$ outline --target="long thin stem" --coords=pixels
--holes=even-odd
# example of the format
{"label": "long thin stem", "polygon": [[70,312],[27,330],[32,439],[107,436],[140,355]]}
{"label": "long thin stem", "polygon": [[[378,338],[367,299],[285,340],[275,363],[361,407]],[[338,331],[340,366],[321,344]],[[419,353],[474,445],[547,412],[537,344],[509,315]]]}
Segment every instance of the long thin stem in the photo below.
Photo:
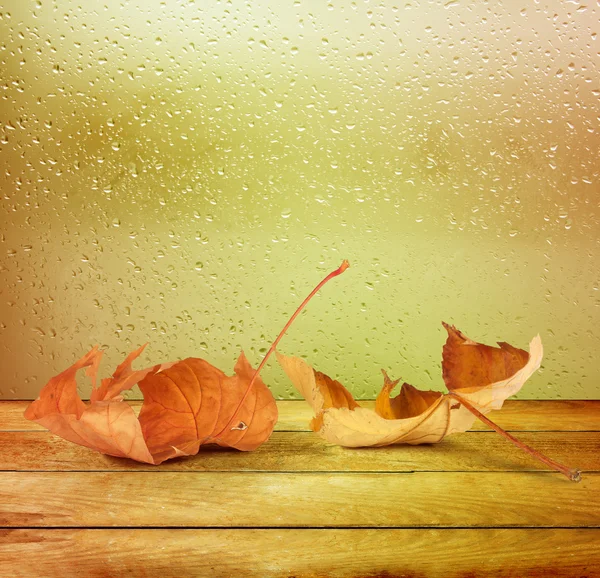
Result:
{"label": "long thin stem", "polygon": [[257,369],[255,371],[243,396],[231,418],[224,428],[214,437],[218,438],[233,425],[244,403],[251,391],[254,383],[265,364],[270,356],[275,350],[279,342],[290,326],[306,305],[314,296],[328,281],[344,272],[349,266],[349,262],[345,259],[338,269],[328,274],[312,291],[304,300],[296,310],[277,337],[263,358]]}
{"label": "long thin stem", "polygon": [[571,469],[547,457],[519,440],[510,434],[493,422],[457,393],[451,392],[448,394],[455,398],[480,420],[501,435],[510,441],[515,445],[551,468],[561,473],[574,482],[580,482],[582,478],[580,470],[575,469]]}

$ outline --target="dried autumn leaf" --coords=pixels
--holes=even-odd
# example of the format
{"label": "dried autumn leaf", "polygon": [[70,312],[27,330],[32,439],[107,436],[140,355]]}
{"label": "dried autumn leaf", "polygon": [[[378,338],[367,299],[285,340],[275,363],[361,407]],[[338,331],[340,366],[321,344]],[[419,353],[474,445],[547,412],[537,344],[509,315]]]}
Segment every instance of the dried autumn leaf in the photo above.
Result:
{"label": "dried autumn leaf", "polygon": [[[236,375],[228,376],[204,360],[193,358],[134,371],[130,364],[143,352],[144,346],[131,353],[110,378],[103,379],[100,387],[96,389],[97,371],[102,352],[96,347],[65,371],[51,379],[41,392],[40,397],[27,408],[25,417],[42,425],[54,433],[70,441],[113,456],[130,458],[144,463],[159,464],[170,458],[197,453],[201,445],[213,443],[242,450],[252,450],[268,439],[277,420],[277,409],[273,396],[260,378],[256,379],[252,390],[237,414],[244,427],[218,435],[235,412],[253,376],[254,372],[242,352],[234,370]],[[86,373],[91,379],[93,388],[89,405],[83,402],[77,392],[76,372],[85,367],[89,368]],[[138,383],[145,398],[138,418],[129,404],[122,400],[122,392]]]}
{"label": "dried autumn leaf", "polygon": [[[98,368],[102,353],[95,347],[66,370],[50,380],[42,390],[39,398],[26,409],[25,417],[42,425],[54,433],[70,441],[113,456],[124,457],[156,465],[175,457],[196,454],[203,444],[215,444],[244,451],[254,450],[270,437],[278,416],[274,398],[258,375],[288,328],[308,302],[326,282],[344,272],[350,265],[344,260],[342,265],[323,279],[300,305],[273,343],[255,371],[242,352],[231,377],[202,359],[192,358],[135,371],[130,366],[143,350],[144,346],[131,353],[117,368],[112,378],[102,380],[100,387],[96,387]],[[76,373],[83,368],[88,368],[86,373],[91,379],[93,388],[89,405],[83,402],[77,392]],[[122,392],[133,387],[137,382],[145,397],[138,419],[131,407],[123,399]]]}
{"label": "dried autumn leaf", "polygon": [[197,358],[189,358],[178,363],[163,372],[150,374],[140,382],[139,386],[145,398],[139,416],[144,437],[152,455],[160,461],[179,455],[192,455],[198,452],[200,445],[210,443],[245,451],[253,451],[270,437],[278,416],[276,403],[270,391],[259,377],[255,379],[252,389],[237,412],[236,427],[230,429],[226,428],[244,395],[255,372],[242,352],[234,368],[235,376],[228,376],[204,360]]}
{"label": "dried autumn leaf", "polygon": [[541,363],[543,351],[539,334],[530,343],[530,352],[515,348],[507,343],[499,343],[498,349],[472,341],[454,327],[443,323],[449,335],[443,350],[443,376],[449,391],[448,395],[433,391],[421,391],[406,383],[402,385],[400,393],[393,399],[389,395],[400,380],[391,381],[384,370],[384,385],[376,400],[375,411],[360,407],[342,384],[315,370],[300,358],[278,355],[279,361],[288,376],[317,414],[311,422],[311,428],[328,441],[347,447],[381,446],[399,443],[418,444],[439,442],[447,435],[468,430],[477,418],[527,453],[576,482],[581,481],[581,473],[549,458],[509,434],[484,415],[493,409],[500,409],[505,399],[517,392]]}
{"label": "dried autumn leaf", "polygon": [[474,342],[453,326],[442,323],[449,334],[442,353],[442,368],[443,378],[449,391],[459,393],[461,397],[476,405],[482,413],[501,408],[504,400],[518,392],[523,384],[540,365],[543,352],[539,335],[530,344],[530,354],[505,342],[498,342],[499,347],[494,347]]}
{"label": "dried autumn leaf", "polygon": [[386,371],[382,371],[384,378],[384,385],[376,400],[375,411],[377,414],[387,419],[402,419],[417,416],[425,411],[443,397],[443,393],[430,390],[426,391],[420,390],[407,383],[403,383],[400,393],[392,400],[389,395],[400,380],[392,381],[387,375]]}
{"label": "dried autumn leaf", "polygon": [[[440,442],[447,435],[468,430],[476,420],[474,414],[450,394],[419,390],[408,384],[403,384],[399,396],[390,400],[390,393],[398,382],[391,381],[384,372],[384,385],[377,399],[375,411],[360,406],[342,384],[316,371],[301,359],[278,354],[278,360],[292,382],[317,413],[311,424],[312,428],[327,441],[348,447],[380,446],[401,443],[415,444]],[[444,324],[449,334],[443,353],[444,377],[451,392],[456,391],[483,414],[501,407],[504,400],[518,391],[540,364],[543,351],[539,335],[530,342],[530,354],[503,343],[497,348],[473,342],[453,327]]]}

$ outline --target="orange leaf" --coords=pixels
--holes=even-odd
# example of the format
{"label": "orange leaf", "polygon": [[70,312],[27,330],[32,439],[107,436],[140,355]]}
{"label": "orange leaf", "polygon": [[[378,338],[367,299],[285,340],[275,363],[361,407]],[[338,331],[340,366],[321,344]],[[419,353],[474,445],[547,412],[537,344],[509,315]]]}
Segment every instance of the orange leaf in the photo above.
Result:
{"label": "orange leaf", "polygon": [[[217,435],[234,414],[255,372],[242,353],[235,367],[235,375],[230,377],[203,360],[191,358],[175,363],[157,365],[141,370],[133,370],[130,365],[143,352],[144,346],[133,352],[119,365],[111,378],[103,379],[100,387],[96,389],[97,371],[102,352],[96,347],[62,373],[52,378],[42,390],[39,398],[26,409],[25,417],[42,425],[54,433],[68,440],[112,456],[125,457],[152,464],[158,464],[167,459],[197,453],[202,444],[212,443],[244,450],[254,449],[269,438],[277,419],[277,409],[273,396],[260,378],[256,379],[252,390],[239,410],[239,428]],[[91,379],[93,387],[90,404],[83,403],[77,392],[76,372],[85,367],[89,368],[86,373]],[[139,383],[145,398],[139,419],[129,404],[123,401],[121,393]]]}
{"label": "orange leaf", "polygon": [[145,399],[139,417],[144,437],[150,451],[158,463],[181,454],[196,454],[201,444],[211,443],[246,451],[254,450],[269,438],[277,419],[277,408],[272,394],[260,378],[256,379],[250,394],[245,400],[237,415],[235,429],[226,431],[219,437],[214,437],[227,425],[243,396],[254,373],[243,352],[234,367],[235,375],[230,377],[204,360],[192,357],[181,361],[165,371],[148,375],[139,385]]}
{"label": "orange leaf", "polygon": [[416,416],[424,412],[442,397],[443,393],[435,391],[423,391],[418,389],[407,383],[403,383],[400,393],[394,398],[390,399],[389,395],[400,380],[391,381],[384,369],[382,371],[384,378],[384,385],[376,400],[375,410],[377,414],[387,419],[402,419]]}
{"label": "orange leaf", "polygon": [[[51,379],[41,392],[40,397],[27,408],[25,417],[42,425],[54,433],[68,440],[113,456],[126,457],[155,465],[175,457],[196,454],[202,444],[215,444],[244,451],[254,450],[270,437],[278,416],[277,406],[271,393],[259,376],[260,371],[295,318],[325,283],[343,273],[350,265],[345,259],[338,268],[327,275],[312,291],[296,310],[270,347],[256,371],[251,366],[242,351],[234,369],[235,375],[228,376],[204,360],[195,357],[135,371],[131,364],[143,351],[145,345],[132,352],[117,368],[111,378],[102,380],[100,387],[96,387],[98,367],[102,353],[95,347],[68,369]],[[76,372],[85,366],[93,386],[90,403],[86,405],[77,394]],[[145,396],[138,420],[132,409],[123,399],[122,392],[137,384]],[[323,376],[323,391],[327,390],[327,378]],[[330,403],[342,403],[335,396]]]}
{"label": "orange leaf", "polygon": [[[255,372],[242,351],[234,369],[236,375],[228,376],[205,360],[194,357],[135,371],[131,366],[146,346],[135,350],[118,366],[111,378],[103,379],[100,387],[96,387],[98,367],[102,353],[95,347],[69,368],[51,379],[42,390],[39,398],[25,410],[25,417],[42,425],[54,433],[68,440],[113,456],[126,457],[151,464],[159,464],[173,457],[195,455],[203,444],[215,444],[244,451],[253,450],[269,439],[277,421],[277,406],[272,394],[259,376],[260,371],[291,324],[310,300],[328,281],[341,274],[350,266],[345,259],[340,266],[324,278],[298,307],[270,347]],[[85,366],[92,381],[92,393],[89,405],[85,404],[77,393],[76,373]],[[133,387],[137,382],[145,397],[138,420],[130,405],[123,401],[122,392]],[[323,376],[323,391],[327,390],[327,379]],[[342,403],[336,396],[330,403]]]}

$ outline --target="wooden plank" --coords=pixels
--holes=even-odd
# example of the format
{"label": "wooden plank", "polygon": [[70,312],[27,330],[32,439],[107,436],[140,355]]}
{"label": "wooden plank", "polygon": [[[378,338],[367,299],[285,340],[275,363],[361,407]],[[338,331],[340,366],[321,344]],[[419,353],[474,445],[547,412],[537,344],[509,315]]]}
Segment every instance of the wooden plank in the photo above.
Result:
{"label": "wooden plank", "polygon": [[[0,432],[0,471],[122,471],[126,470],[169,471],[359,471],[400,472],[423,471],[542,471],[548,468],[494,432],[468,432],[450,436],[439,444],[415,446],[401,445],[378,448],[348,449],[327,443],[312,432],[275,432],[269,441],[253,452],[240,452],[233,450],[203,450],[196,456],[168,461],[158,467],[104,455],[45,432]],[[600,471],[600,432],[520,432],[519,438],[553,459],[584,471]]]}
{"label": "wooden plank", "polygon": [[496,578],[600,577],[600,530],[537,529],[365,530],[137,530],[0,530],[0,575],[13,578],[36,576],[63,578],[78,577],[100,578],[111,576],[178,578],[185,576],[224,578],[239,576],[246,578],[351,578],[359,576],[363,578],[448,578],[492,576]]}
{"label": "wooden plank", "polygon": [[[507,400],[501,410],[492,412],[487,416],[503,428],[509,431],[600,431],[600,400]],[[306,402],[302,401],[283,401],[278,403],[280,414],[279,421],[276,431],[308,431],[308,425],[314,414]],[[477,419],[472,430],[477,431],[489,431],[488,427]],[[360,401],[361,405],[374,409],[375,401]]]}
{"label": "wooden plank", "polygon": [[363,473],[359,474],[178,472],[62,473],[2,472],[0,476],[0,526],[7,527],[353,527],[600,527],[600,474],[589,474],[577,485],[558,474],[542,473],[429,473],[399,474]]}
{"label": "wooden plank", "polygon": [[[502,427],[510,431],[600,431],[600,401],[556,400],[533,401],[529,400],[507,400],[502,410],[490,413],[489,416]],[[279,419],[275,431],[308,431],[308,425],[313,415],[310,407],[303,401],[278,401]],[[0,401],[0,431],[33,431],[44,430],[41,426],[24,419],[23,413],[30,401]],[[476,420],[473,430],[488,430],[487,426]],[[360,401],[363,406],[374,408],[374,401]],[[141,401],[131,401],[132,405],[137,412],[141,406]]]}

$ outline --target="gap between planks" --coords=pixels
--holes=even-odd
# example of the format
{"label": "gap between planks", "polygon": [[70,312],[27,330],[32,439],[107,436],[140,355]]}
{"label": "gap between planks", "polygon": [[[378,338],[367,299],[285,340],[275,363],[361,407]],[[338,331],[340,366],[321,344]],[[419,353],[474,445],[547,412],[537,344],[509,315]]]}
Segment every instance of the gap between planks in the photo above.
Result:
{"label": "gap between planks", "polygon": [[592,529],[432,529],[236,530],[178,530],[130,529],[119,530],[0,530],[0,577],[13,578],[35,576],[66,578],[84,576],[91,578],[111,576],[178,578],[185,576],[224,578],[239,576],[246,578],[334,578],[387,578],[403,576],[413,578],[459,578],[492,575],[496,578],[585,577],[600,577],[600,530]]}

